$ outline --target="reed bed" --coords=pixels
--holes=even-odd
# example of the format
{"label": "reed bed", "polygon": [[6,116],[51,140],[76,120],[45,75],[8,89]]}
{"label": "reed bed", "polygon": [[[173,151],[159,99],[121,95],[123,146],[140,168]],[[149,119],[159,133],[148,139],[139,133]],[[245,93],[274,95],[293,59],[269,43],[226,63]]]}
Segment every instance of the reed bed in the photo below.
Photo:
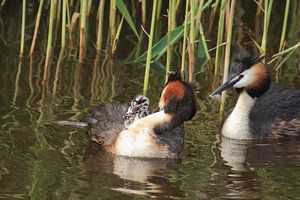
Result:
{"label": "reed bed", "polygon": [[[185,80],[194,81],[201,72],[205,72],[213,78],[213,86],[227,79],[229,68],[230,59],[232,55],[232,46],[237,47],[234,41],[234,32],[237,27],[235,21],[241,3],[231,0],[171,0],[167,2],[160,0],[147,1],[131,0],[133,1],[115,0],[107,1],[103,0],[95,1],[82,0],[78,1],[70,0],[44,0],[36,1],[37,7],[34,24],[34,30],[31,34],[25,27],[30,25],[26,20],[26,0],[22,0],[22,15],[20,49],[20,57],[27,55],[34,55],[36,45],[39,41],[39,34],[42,14],[47,16],[48,29],[44,71],[44,80],[49,80],[48,73],[51,62],[54,47],[63,49],[59,59],[63,59],[63,54],[68,53],[77,57],[79,63],[86,63],[86,51],[93,51],[98,55],[95,63],[99,63],[101,54],[108,53],[112,59],[117,55],[119,50],[117,45],[121,35],[125,33],[133,35],[132,40],[136,43],[126,62],[145,66],[143,93],[147,96],[149,85],[150,70],[153,63],[160,63],[166,75],[171,70],[180,70]],[[249,39],[254,50],[264,54],[268,53],[268,45],[269,31],[272,21],[273,0],[252,1],[256,8],[256,14],[263,27],[259,38],[249,34]],[[299,43],[292,42],[286,50],[287,39],[288,19],[290,12],[291,4],[297,6],[298,2],[286,0],[284,12],[282,16],[282,30],[278,52],[273,58],[278,60],[275,68],[279,70],[287,60],[299,47]],[[32,36],[30,51],[26,52],[25,34]],[[223,93],[221,103],[221,113],[223,113],[227,93]],[[96,21],[95,28],[91,28],[95,33],[88,30],[90,21]],[[60,45],[56,43],[56,36],[61,30]],[[167,28],[161,28],[162,21],[167,22]],[[149,44],[147,49],[142,47],[141,42]],[[50,9],[44,9],[50,3]],[[94,71],[98,71],[96,64]],[[95,84],[97,78],[93,78]],[[104,23],[108,21],[108,26]],[[58,77],[56,73],[56,83]]]}

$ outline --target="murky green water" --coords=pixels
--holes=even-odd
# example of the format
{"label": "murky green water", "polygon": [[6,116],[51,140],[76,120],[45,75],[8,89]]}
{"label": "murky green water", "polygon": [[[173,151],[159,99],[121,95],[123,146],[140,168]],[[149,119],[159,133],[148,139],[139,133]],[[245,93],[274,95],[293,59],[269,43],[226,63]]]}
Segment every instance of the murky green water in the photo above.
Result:
{"label": "murky green water", "polygon": [[[148,160],[113,157],[94,150],[88,143],[83,129],[59,126],[54,123],[59,120],[78,120],[87,113],[92,106],[113,100],[128,103],[134,95],[142,91],[144,65],[123,64],[136,47],[128,30],[122,33],[118,51],[115,60],[104,55],[96,63],[92,43],[87,51],[88,53],[87,63],[83,65],[77,64],[77,51],[69,49],[59,63],[59,48],[55,51],[50,70],[50,80],[43,86],[43,71],[46,46],[46,23],[42,24],[40,38],[34,58],[19,62],[18,57],[21,11],[20,5],[8,4],[0,13],[0,167],[0,199],[144,199],[156,197],[162,199],[300,199],[300,140],[280,141],[271,143],[261,142],[246,142],[221,139],[219,135],[218,105],[206,96],[211,90],[212,81],[207,71],[197,75],[199,110],[194,119],[186,124],[186,144],[181,160]],[[248,31],[260,38],[262,17],[255,23],[255,4],[251,1],[238,1],[234,48],[245,46],[251,48]],[[300,88],[299,79],[299,51],[297,51],[284,66],[281,82],[289,87]],[[277,52],[280,34],[279,29],[284,8],[280,2],[275,1],[269,40],[269,55]],[[163,85],[164,73],[158,64],[154,64],[151,73],[150,97],[152,108],[156,105]],[[292,5],[288,30],[288,41],[299,41],[299,28],[300,4],[295,0]],[[29,49],[33,27],[34,16],[29,13],[28,18],[26,52]],[[93,27],[94,23],[91,23],[91,38],[94,38]],[[141,47],[143,51],[148,44],[145,40]],[[232,106],[232,101],[227,107],[228,112]],[[35,10],[34,6],[29,6],[28,10]],[[175,69],[179,64],[173,63]]]}

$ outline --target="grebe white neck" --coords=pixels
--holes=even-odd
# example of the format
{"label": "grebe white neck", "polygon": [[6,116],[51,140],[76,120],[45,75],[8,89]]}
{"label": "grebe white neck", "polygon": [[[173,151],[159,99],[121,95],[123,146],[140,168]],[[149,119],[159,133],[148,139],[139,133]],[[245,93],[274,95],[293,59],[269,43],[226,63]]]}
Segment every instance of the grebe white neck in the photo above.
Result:
{"label": "grebe white neck", "polygon": [[224,123],[222,129],[222,134],[226,137],[234,139],[252,139],[250,131],[249,120],[249,118],[250,112],[255,102],[255,99],[250,96],[246,91],[243,91],[240,95],[236,104],[233,110],[229,116]]}

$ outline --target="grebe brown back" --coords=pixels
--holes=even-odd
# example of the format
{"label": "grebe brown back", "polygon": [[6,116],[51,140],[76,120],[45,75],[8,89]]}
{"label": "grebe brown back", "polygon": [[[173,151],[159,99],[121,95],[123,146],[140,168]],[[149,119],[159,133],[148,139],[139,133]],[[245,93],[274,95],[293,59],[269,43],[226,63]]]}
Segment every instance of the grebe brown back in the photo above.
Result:
{"label": "grebe brown back", "polygon": [[90,140],[95,141],[100,144],[104,151],[117,155],[132,157],[138,157],[177,158],[182,150],[184,142],[184,132],[183,123],[191,119],[196,114],[196,103],[194,89],[192,85],[186,82],[182,81],[181,77],[179,73],[169,73],[168,80],[163,90],[160,99],[159,106],[160,110],[140,119],[134,121],[127,127],[125,127],[123,115],[125,117],[126,110],[121,104],[115,103],[111,103],[96,107],[91,110],[90,115],[83,119],[82,121],[88,123],[88,133]]}
{"label": "grebe brown back", "polygon": [[226,137],[235,139],[280,138],[287,136],[300,136],[300,90],[288,90],[277,84],[271,84],[271,77],[265,65],[261,60],[264,56],[252,56],[245,51],[242,51],[234,57],[230,67],[230,69],[228,81],[215,90],[211,95],[212,96],[219,94],[231,87],[234,87],[239,95],[238,100],[233,110],[225,121],[222,128],[222,134]]}

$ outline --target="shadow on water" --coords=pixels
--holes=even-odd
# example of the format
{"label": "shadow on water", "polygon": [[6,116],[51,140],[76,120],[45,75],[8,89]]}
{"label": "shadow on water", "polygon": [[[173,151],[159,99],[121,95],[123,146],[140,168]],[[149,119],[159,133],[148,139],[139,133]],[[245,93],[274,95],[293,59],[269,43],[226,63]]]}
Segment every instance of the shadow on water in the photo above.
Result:
{"label": "shadow on water", "polygon": [[[87,143],[84,129],[59,126],[55,122],[59,120],[78,120],[87,113],[92,106],[114,100],[127,104],[135,94],[142,93],[144,72],[144,66],[126,62],[143,53],[147,44],[147,37],[140,41],[133,42],[131,33],[125,29],[120,38],[117,54],[114,58],[108,54],[107,50],[103,50],[100,56],[95,56],[93,43],[87,47],[86,63],[78,64],[76,42],[78,35],[74,34],[74,43],[60,52],[56,46],[45,80],[44,69],[46,51],[47,21],[42,22],[35,54],[19,63],[19,41],[21,22],[21,4],[17,3],[0,12],[0,151],[0,198],[7,199],[114,199],[141,199],[148,198],[169,199],[292,199],[299,198],[300,176],[300,141],[254,142],[244,142],[218,138],[220,124],[218,118],[219,105],[208,98],[207,94],[212,91],[211,63],[206,64],[207,69],[196,75],[196,84],[199,89],[198,94],[199,111],[192,121],[186,123],[186,141],[181,160],[154,160],[132,159],[105,155]],[[234,40],[233,50],[243,46],[254,50],[249,33],[258,41],[261,35],[262,17],[255,17],[255,11],[247,13],[247,9],[255,10],[256,4],[252,1],[237,1],[238,13],[235,20],[236,26],[233,34]],[[149,96],[152,108],[156,106],[164,81],[164,69],[162,63],[153,63],[151,67]],[[281,82],[290,87],[299,88],[299,50],[284,65]],[[283,7],[280,2],[274,1],[274,21],[270,24],[269,55],[277,53],[280,34],[278,30],[282,22],[277,15],[282,14]],[[287,34],[290,41],[299,40],[299,3],[294,1],[290,14],[290,23]],[[33,13],[29,14],[29,24],[26,28],[28,34],[32,32]],[[26,34],[25,39],[25,53],[29,48],[32,35]],[[225,110],[230,110],[234,102],[234,95],[230,94],[230,102]],[[209,39],[215,37],[213,32],[205,32]],[[92,20],[90,27],[92,31],[95,24]],[[207,19],[208,15],[204,13],[202,18]],[[209,42],[210,48],[214,47],[213,42]],[[175,63],[173,70],[180,66]],[[165,28],[162,21],[159,27]]]}

